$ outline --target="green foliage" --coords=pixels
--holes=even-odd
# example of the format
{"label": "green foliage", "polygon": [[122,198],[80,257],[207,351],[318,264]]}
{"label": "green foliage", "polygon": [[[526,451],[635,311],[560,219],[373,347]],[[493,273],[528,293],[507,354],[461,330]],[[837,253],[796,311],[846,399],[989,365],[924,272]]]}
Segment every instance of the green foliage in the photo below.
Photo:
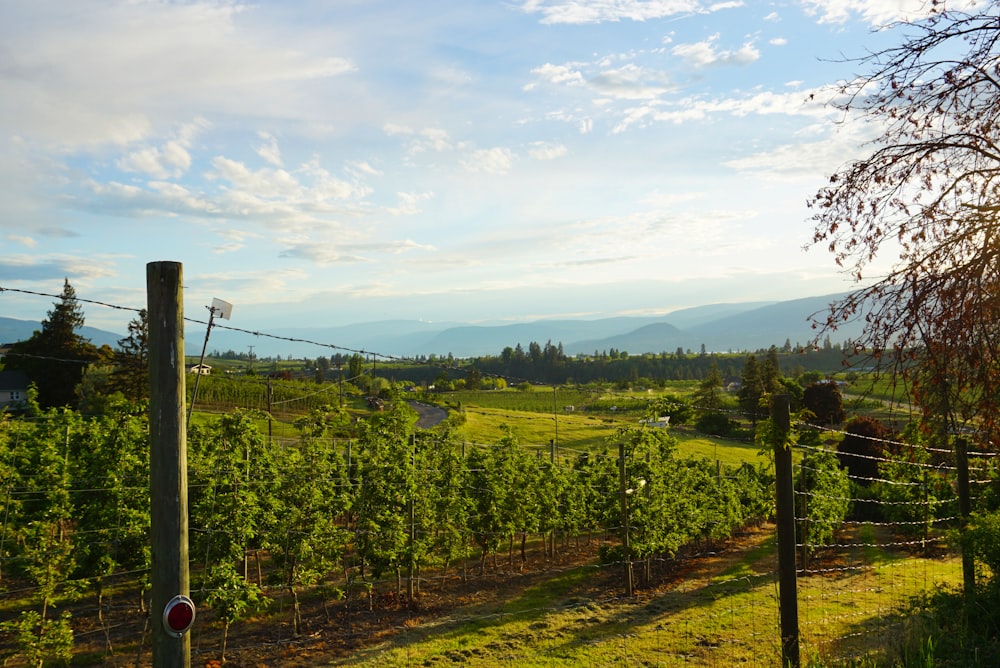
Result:
{"label": "green foliage", "polygon": [[870,480],[878,477],[878,463],[887,449],[887,442],[895,436],[882,422],[868,417],[858,416],[850,420],[845,427],[845,434],[838,446],[839,458],[842,466],[858,479],[859,484],[866,486],[870,484]]}
{"label": "green foliage", "polygon": [[799,496],[800,507],[796,514],[798,518],[796,535],[813,551],[819,547],[834,542],[834,536],[836,531],[847,517],[850,511],[851,486],[846,471],[840,468],[836,456],[833,452],[821,449],[816,449],[809,452],[802,460],[795,488],[804,493]]}
{"label": "green foliage", "polygon": [[931,463],[930,453],[926,448],[914,447],[899,453],[885,452],[884,459],[877,464],[879,481],[873,485],[873,494],[882,504],[882,512],[886,521],[900,523],[900,529],[903,533],[916,537],[925,536],[937,519],[954,515],[957,509],[956,493],[943,471],[936,469]]}
{"label": "green foliage", "polygon": [[[413,569],[412,586],[418,587],[420,566],[449,567],[478,547],[482,562],[519,538],[523,546],[530,535],[542,535],[547,556],[555,553],[558,535],[621,525],[621,479],[616,455],[583,454],[569,466],[565,460],[521,446],[509,428],[495,444],[466,449],[449,430],[414,433],[404,403],[397,400],[358,425],[358,439],[352,443],[350,469],[329,431],[340,419],[339,412],[321,404],[298,419],[299,441],[278,447],[261,434],[262,412],[240,410],[198,423],[188,433],[190,536],[196,584],[228,637],[228,626],[266,605],[261,580],[248,576],[248,558],[265,554],[271,581],[293,598],[294,632],[300,632],[299,593],[324,586],[359,560],[370,577]],[[31,580],[37,601],[38,630],[46,623],[57,638],[52,609],[74,595],[68,580],[100,590],[118,573],[149,568],[148,429],[145,412],[122,400],[90,419],[68,410],[39,410],[36,420],[4,419],[0,426],[0,510],[7,519],[0,535],[0,562],[11,576]],[[770,515],[769,479],[752,467],[720,468],[705,460],[678,457],[676,439],[665,429],[638,426],[620,430],[610,444],[625,443],[630,541],[636,558],[674,555],[688,542],[724,539],[737,527]],[[663,408],[644,399],[640,404],[658,414]]]}
{"label": "green foliage", "polygon": [[731,434],[736,426],[726,413],[712,411],[702,413],[697,419],[695,423],[695,427],[699,432],[710,435],[719,436],[727,436]]}
{"label": "green foliage", "polygon": [[972,549],[976,559],[989,568],[989,583],[996,591],[1000,593],[1000,511],[974,513],[970,519],[969,527],[963,539],[963,547]]}
{"label": "green foliage", "polygon": [[36,610],[23,611],[13,620],[0,624],[0,632],[7,634],[11,637],[10,647],[14,650],[13,656],[20,656],[26,664],[40,667],[47,661],[57,661],[67,662],[72,658],[73,632],[70,624],[71,616],[69,612],[64,612],[56,619],[47,619]]}
{"label": "green foliage", "polygon": [[823,426],[838,424],[846,418],[840,389],[834,382],[822,381],[810,385],[805,388],[802,395],[802,406],[813,414],[818,425]]}
{"label": "green foliage", "polygon": [[115,367],[112,378],[112,387],[133,402],[148,398],[149,392],[148,326],[148,315],[146,309],[141,309],[136,317],[128,323],[128,336],[119,340],[114,359]]}
{"label": "green foliage", "polygon": [[415,476],[416,458],[406,418],[395,406],[385,413],[375,415],[362,426],[359,432],[357,456],[351,478],[356,481],[356,494],[352,508],[356,528],[355,547],[362,562],[367,565],[375,578],[406,563],[409,503],[415,497],[417,481]]}
{"label": "green foliage", "polygon": [[[773,512],[769,489],[772,479],[761,470],[747,466],[734,470],[703,459],[677,457],[677,441],[665,430],[643,427],[629,427],[619,431],[613,439],[623,445],[625,479],[620,476],[619,462],[604,458],[603,477],[605,492],[615,503],[605,503],[602,520],[614,526],[626,526],[629,533],[629,558],[646,558],[658,555],[673,556],[685,545],[697,540],[724,540],[738,528],[767,517]],[[625,558],[620,545],[602,550],[603,559]],[[620,499],[623,490],[627,516],[622,518]],[[618,496],[610,493],[613,488]]]}
{"label": "green foliage", "polygon": [[14,343],[4,361],[6,369],[22,369],[37,387],[39,404],[46,407],[67,406],[74,405],[76,399],[75,390],[88,364],[98,360],[100,356],[97,348],[76,332],[84,325],[84,315],[71,284],[66,279],[59,301],[53,307],[42,322],[41,330],[36,330],[30,339]]}

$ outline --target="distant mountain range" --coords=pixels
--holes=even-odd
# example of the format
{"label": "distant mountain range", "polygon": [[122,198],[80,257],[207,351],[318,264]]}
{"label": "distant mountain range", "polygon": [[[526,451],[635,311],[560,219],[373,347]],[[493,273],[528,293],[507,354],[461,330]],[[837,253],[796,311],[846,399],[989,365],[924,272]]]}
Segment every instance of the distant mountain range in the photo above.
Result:
{"label": "distant mountain range", "polygon": [[[36,330],[41,330],[41,322],[30,321],[0,317],[0,344],[7,344],[12,343],[30,338]],[[83,338],[88,339],[95,345],[99,347],[106,344],[116,349],[119,339],[124,339],[124,335],[117,334],[89,326],[84,326],[78,332]]]}
{"label": "distant mountain range", "polygon": [[[793,345],[810,343],[816,335],[809,318],[816,313],[821,318],[831,304],[845,295],[839,294],[785,301],[706,305],[672,312],[664,316],[607,318],[591,320],[541,320],[512,324],[473,325],[456,322],[439,323],[405,320],[382,321],[327,328],[273,328],[260,335],[225,329],[226,322],[212,330],[208,351],[252,353],[258,358],[279,356],[305,359],[359,351],[385,356],[406,357],[435,354],[441,356],[469,357],[500,354],[505,347],[520,345],[526,350],[531,342],[561,344],[566,355],[614,349],[632,354],[673,352],[679,348],[698,352],[703,345],[710,352],[744,351],[783,345],[787,340]],[[12,342],[30,337],[40,323],[0,317],[0,342]],[[107,344],[116,347],[121,335],[85,326],[81,334],[97,345]],[[188,332],[187,355],[200,355],[204,332]],[[830,336],[837,342],[859,337],[860,325],[850,324]]]}

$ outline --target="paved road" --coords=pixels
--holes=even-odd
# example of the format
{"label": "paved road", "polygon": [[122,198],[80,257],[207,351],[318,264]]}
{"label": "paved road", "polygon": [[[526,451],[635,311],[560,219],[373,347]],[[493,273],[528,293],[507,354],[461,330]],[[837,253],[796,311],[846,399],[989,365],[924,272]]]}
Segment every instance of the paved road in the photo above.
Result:
{"label": "paved road", "polygon": [[416,426],[423,429],[428,429],[435,426],[447,418],[447,411],[441,408],[415,401],[409,401],[408,403],[419,415],[418,421],[416,422]]}

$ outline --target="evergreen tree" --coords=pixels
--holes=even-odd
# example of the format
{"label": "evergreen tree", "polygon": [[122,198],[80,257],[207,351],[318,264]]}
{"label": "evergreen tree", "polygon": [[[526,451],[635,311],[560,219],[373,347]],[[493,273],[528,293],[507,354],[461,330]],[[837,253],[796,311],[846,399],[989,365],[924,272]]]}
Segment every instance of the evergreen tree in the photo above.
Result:
{"label": "evergreen tree", "polygon": [[716,410],[722,407],[722,396],[723,378],[716,361],[713,359],[705,376],[694,395],[694,402],[699,409],[706,410]]}
{"label": "evergreen tree", "polygon": [[115,369],[112,375],[112,388],[121,392],[124,396],[134,401],[149,397],[148,322],[147,311],[143,308],[128,325],[129,336],[118,340],[118,348],[115,352]]}
{"label": "evergreen tree", "polygon": [[70,282],[66,278],[60,299],[42,322],[42,330],[36,330],[29,339],[15,343],[5,361],[6,369],[22,369],[38,389],[38,400],[41,406],[62,406],[71,405],[75,399],[74,389],[82,378],[88,364],[97,360],[99,355],[96,347],[77,333],[84,323],[84,316]]}

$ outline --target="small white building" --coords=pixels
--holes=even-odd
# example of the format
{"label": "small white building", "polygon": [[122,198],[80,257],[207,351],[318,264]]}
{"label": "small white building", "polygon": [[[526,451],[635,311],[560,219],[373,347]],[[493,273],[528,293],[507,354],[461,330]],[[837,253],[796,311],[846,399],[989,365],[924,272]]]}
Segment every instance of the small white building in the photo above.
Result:
{"label": "small white building", "polygon": [[210,365],[202,364],[198,364],[190,367],[189,370],[192,373],[202,375],[210,375],[212,372],[212,368]]}
{"label": "small white building", "polygon": [[0,372],[0,409],[9,406],[15,406],[20,404],[27,399],[27,392],[29,384],[29,378],[23,371],[17,370],[5,370]]}

